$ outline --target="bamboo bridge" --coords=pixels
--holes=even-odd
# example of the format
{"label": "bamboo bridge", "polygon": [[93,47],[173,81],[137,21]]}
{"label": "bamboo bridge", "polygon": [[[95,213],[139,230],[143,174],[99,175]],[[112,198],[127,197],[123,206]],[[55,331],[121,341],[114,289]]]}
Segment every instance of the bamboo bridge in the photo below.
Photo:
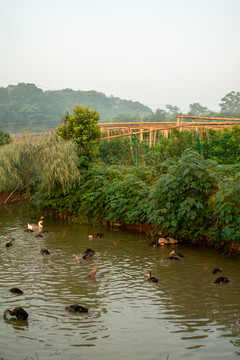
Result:
{"label": "bamboo bridge", "polygon": [[[195,131],[199,133],[199,137],[201,138],[201,131],[203,128],[216,130],[221,131],[226,127],[230,129],[236,124],[240,125],[240,119],[238,118],[203,117],[196,116],[180,115],[177,120],[177,122],[143,122],[121,123],[98,123],[102,134],[107,134],[98,140],[108,140],[115,138],[138,135],[141,142],[144,138],[144,134],[149,134],[148,141],[150,147],[155,145],[156,135],[158,132],[162,133],[164,137],[168,138],[170,133],[172,129],[178,129],[181,131],[186,130],[191,131]],[[187,121],[182,121],[185,119],[191,119],[191,122]],[[206,120],[208,121],[201,121]]]}
{"label": "bamboo bridge", "polygon": [[[135,135],[139,136],[140,142],[145,138],[143,134],[147,134],[147,141],[150,147],[155,145],[157,133],[161,133],[164,137],[168,138],[172,130],[175,129],[193,131],[198,132],[200,140],[201,138],[201,133],[202,129],[211,129],[221,131],[225,128],[231,129],[234,125],[238,124],[240,127],[240,119],[238,118],[203,117],[198,116],[180,115],[176,122],[138,122],[116,123],[98,123],[102,136],[98,140],[106,140],[110,141],[110,139],[124,137],[128,136],[131,137]],[[30,133],[24,136],[26,138],[36,139],[53,133],[53,131],[48,132]],[[14,141],[20,140],[23,136],[22,134],[10,134]]]}

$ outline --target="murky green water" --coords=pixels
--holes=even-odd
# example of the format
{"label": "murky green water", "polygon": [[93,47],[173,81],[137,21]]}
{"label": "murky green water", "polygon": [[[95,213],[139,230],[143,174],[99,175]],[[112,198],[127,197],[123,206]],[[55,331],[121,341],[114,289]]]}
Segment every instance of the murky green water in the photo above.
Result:
{"label": "murky green water", "polygon": [[[147,246],[153,240],[143,234],[129,231],[87,227],[59,220],[45,219],[45,228],[50,232],[40,239],[23,231],[30,220],[31,213],[15,207],[0,208],[0,315],[0,359],[8,360],[37,359],[105,359],[167,360],[180,359],[234,359],[240,355],[240,262],[238,258],[227,257],[218,252],[193,246],[176,245],[174,249],[186,255],[181,260],[169,263],[160,263],[161,259],[169,254],[171,247],[158,248],[152,249]],[[4,319],[3,314],[6,309],[12,309],[18,306],[24,307],[29,314],[28,322],[23,322],[12,319]],[[212,269],[220,265],[224,268],[222,274],[232,281],[226,285],[215,285],[214,281],[218,275],[212,275]],[[94,258],[81,265],[75,261],[75,255],[81,255],[89,246],[95,250]],[[65,306],[76,303],[88,307],[88,314],[73,314],[66,311]],[[83,279],[95,264],[100,266],[94,280]],[[100,240],[89,240],[87,235],[104,231],[104,237]],[[12,236],[16,239],[12,247],[6,249],[4,236]],[[147,282],[148,269],[160,280],[157,284]],[[9,292],[11,287],[18,287],[24,291],[24,295],[16,295]],[[52,253],[48,256],[40,255],[40,248],[47,248]],[[54,265],[53,269],[46,267],[50,262]]]}

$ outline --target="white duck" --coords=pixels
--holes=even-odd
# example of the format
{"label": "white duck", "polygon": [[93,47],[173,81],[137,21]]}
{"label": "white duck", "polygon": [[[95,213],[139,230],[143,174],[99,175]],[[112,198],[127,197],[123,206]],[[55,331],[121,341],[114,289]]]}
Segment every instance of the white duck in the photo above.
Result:
{"label": "white duck", "polygon": [[29,224],[28,222],[28,230],[39,230],[40,228],[40,231],[43,227],[43,220],[41,220],[37,223],[39,224]]}

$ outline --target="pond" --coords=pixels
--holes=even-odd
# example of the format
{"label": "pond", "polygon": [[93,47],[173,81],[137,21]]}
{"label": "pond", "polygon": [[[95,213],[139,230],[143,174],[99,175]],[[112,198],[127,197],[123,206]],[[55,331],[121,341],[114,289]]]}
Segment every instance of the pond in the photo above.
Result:
{"label": "pond", "polygon": [[[145,234],[131,231],[98,227],[83,226],[72,222],[45,217],[44,227],[49,233],[44,233],[42,238],[36,238],[34,233],[26,233],[27,223],[31,221],[34,211],[20,207],[9,206],[0,209],[0,292],[0,359],[7,360],[40,359],[105,359],[171,360],[176,359],[234,359],[240,355],[240,265],[239,258],[226,256],[217,251],[188,244],[152,248],[147,245],[153,240]],[[27,322],[3,316],[5,310],[22,306],[29,314]],[[219,266],[223,268],[221,276],[227,276],[231,281],[224,285],[217,285],[213,282],[219,275],[213,275],[212,269]],[[173,262],[160,262],[173,248],[185,256]],[[80,264],[75,260],[76,255],[82,256],[88,247],[95,250],[93,258]],[[65,307],[74,304],[78,304],[88,308],[88,313],[78,314],[68,312]],[[94,279],[84,279],[96,264],[99,268]],[[160,280],[156,283],[149,283],[146,276],[149,270]],[[4,236],[13,236],[15,240],[10,248],[5,246]],[[103,232],[104,236],[100,239],[89,240],[88,235]],[[8,290],[14,287],[18,287],[23,291],[23,295],[13,294]],[[42,248],[48,249],[51,255],[43,255],[39,253]],[[51,263],[54,267],[47,267]]]}

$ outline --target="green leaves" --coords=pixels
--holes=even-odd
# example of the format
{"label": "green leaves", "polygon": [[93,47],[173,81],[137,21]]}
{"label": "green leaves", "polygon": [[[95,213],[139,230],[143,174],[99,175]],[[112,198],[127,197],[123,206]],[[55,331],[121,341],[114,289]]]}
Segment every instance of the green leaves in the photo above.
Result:
{"label": "green leaves", "polygon": [[234,241],[240,244],[240,173],[237,173],[234,177],[230,178],[226,178],[220,183],[219,188],[215,196],[212,201],[214,210],[213,214],[215,234],[214,233],[214,238],[220,241]]}
{"label": "green leaves", "polygon": [[85,107],[75,105],[73,111],[74,111],[72,115],[68,114],[66,115],[63,123],[56,129],[56,133],[61,137],[67,140],[71,139],[75,141],[80,148],[84,149],[85,155],[91,157],[94,153],[92,149],[91,150],[91,145],[97,141],[101,134],[100,130],[97,124],[99,118],[99,114],[94,110],[90,110],[89,106]]}
{"label": "green leaves", "polygon": [[207,229],[210,220],[207,209],[209,199],[216,189],[216,175],[208,170],[208,165],[207,161],[203,160],[199,154],[193,151],[186,151],[175,165],[169,167],[168,172],[160,177],[156,185],[152,190],[150,196],[151,201],[148,210],[148,217],[149,221],[153,226],[160,227],[165,234],[176,236],[180,239],[189,238],[195,238],[200,235],[204,236],[204,230]]}

